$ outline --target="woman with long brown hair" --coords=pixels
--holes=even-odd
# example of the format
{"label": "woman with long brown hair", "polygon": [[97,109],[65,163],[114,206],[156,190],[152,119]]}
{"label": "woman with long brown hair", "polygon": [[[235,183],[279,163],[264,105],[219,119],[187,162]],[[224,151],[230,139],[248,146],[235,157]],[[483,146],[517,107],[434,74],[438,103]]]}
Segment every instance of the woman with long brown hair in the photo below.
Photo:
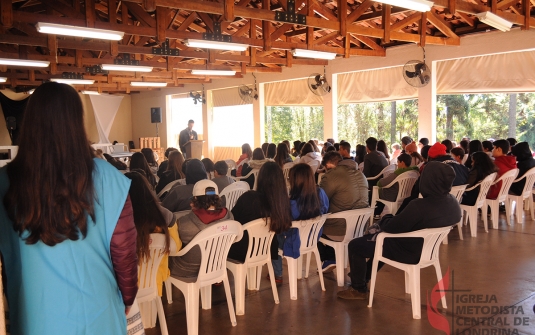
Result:
{"label": "woman with long brown hair", "polygon": [[288,147],[286,143],[282,142],[278,144],[275,157],[274,160],[282,169],[284,165],[284,164],[293,162],[292,158],[290,156]]}
{"label": "woman with long brown hair", "polygon": [[146,156],[139,152],[136,152],[131,156],[129,169],[132,170],[136,169],[140,169],[144,171],[145,175],[149,182],[153,188],[156,184],[156,180],[154,175],[145,157]]}
{"label": "woman with long brown hair", "polygon": [[0,170],[0,196],[3,200],[0,210],[0,250],[4,259],[7,277],[7,297],[10,310],[11,334],[126,334],[126,316],[137,294],[137,279],[136,232],[133,219],[131,202],[128,196],[130,181],[108,163],[94,157],[84,127],[82,102],[76,90],[66,84],[46,83],[36,89],[29,99],[22,122],[18,154],[12,162]]}
{"label": "woman with long brown hair", "polygon": [[173,181],[180,179],[184,179],[186,177],[182,171],[182,167],[184,162],[184,158],[182,154],[178,150],[170,152],[167,166],[167,170],[161,176],[155,189],[157,194],[168,184]]}
{"label": "woman with long brown hair", "polygon": [[244,143],[241,148],[242,148],[242,155],[241,155],[236,163],[236,169],[234,175],[238,177],[242,176],[242,169],[244,165],[248,163],[251,158],[252,160],[253,153],[251,148],[249,144],[248,143]]}
{"label": "woman with long brown hair", "polygon": [[[251,190],[242,194],[231,211],[235,220],[241,223],[242,225],[259,218],[270,218],[270,225],[269,230],[279,234],[290,229],[292,220],[289,201],[288,200],[287,189],[282,170],[275,162],[266,162],[260,169],[258,176],[257,187],[256,191]],[[228,256],[229,258],[243,262],[245,259],[249,241],[248,235],[245,231],[242,239],[232,245]],[[278,242],[274,239],[271,247],[272,259],[278,259]],[[279,274],[275,273],[277,283],[282,283],[282,273]]]}

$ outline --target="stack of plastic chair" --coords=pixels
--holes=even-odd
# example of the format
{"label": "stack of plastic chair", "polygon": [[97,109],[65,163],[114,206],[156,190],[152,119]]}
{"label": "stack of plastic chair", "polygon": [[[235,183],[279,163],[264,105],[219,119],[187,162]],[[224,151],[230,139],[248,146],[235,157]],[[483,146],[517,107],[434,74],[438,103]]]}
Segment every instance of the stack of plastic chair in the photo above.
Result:
{"label": "stack of plastic chair", "polygon": [[[412,311],[414,319],[421,319],[420,275],[420,269],[434,265],[440,290],[445,290],[441,282],[442,276],[439,259],[439,249],[442,241],[453,227],[448,226],[442,228],[426,229],[405,233],[396,234],[382,233],[378,233],[372,267],[371,282],[368,308],[372,306],[378,267],[378,263],[383,262],[401,270],[405,271],[405,292],[411,294]],[[423,238],[424,241],[420,260],[418,264],[407,264],[394,261],[383,256],[383,243],[386,238]],[[442,298],[442,306],[447,309],[445,294]]]}
{"label": "stack of plastic chair", "polygon": [[[467,186],[467,184],[463,184],[465,185],[452,186],[452,187],[449,193],[453,195],[457,200],[460,204],[463,195]],[[461,219],[459,223],[457,224],[460,240],[463,240],[462,225],[462,216],[461,214]],[[448,244],[448,237],[447,235],[443,241],[443,244]],[[462,215],[462,210],[461,213]]]}
{"label": "stack of plastic chair", "polygon": [[[260,281],[263,265],[267,264],[269,274],[275,303],[278,304],[279,300],[271,258],[270,247],[274,232],[269,231],[269,225],[265,219],[261,218],[243,225],[243,230],[248,232],[249,242],[246,257],[244,263],[229,259],[227,261],[227,267],[232,273],[234,277],[236,308],[236,315],[245,315],[245,296],[246,276],[249,283],[249,288],[259,290],[260,286]],[[248,270],[250,275],[247,276]]]}
{"label": "stack of plastic chair", "polygon": [[229,211],[232,210],[238,199],[242,194],[250,190],[249,183],[242,181],[238,181],[226,187],[220,192],[219,197],[225,197],[225,206]]}
{"label": "stack of plastic chair", "polygon": [[364,232],[367,221],[373,213],[373,208],[364,208],[360,209],[344,211],[328,215],[328,219],[342,218],[345,219],[346,225],[346,232],[342,241],[335,241],[323,238],[319,238],[321,243],[331,246],[335,251],[336,265],[337,283],[339,287],[344,287],[344,269],[349,265],[348,252],[348,245],[351,240],[364,235]]}
{"label": "stack of plastic chair", "polygon": [[[460,205],[461,209],[465,212],[464,219],[469,221],[470,225],[471,236],[476,238],[477,234],[477,221],[478,209],[483,207],[486,203],[486,197],[490,187],[494,180],[497,174],[493,172],[479,183],[470,188],[466,189],[465,192],[473,190],[478,187],[481,187],[475,204],[471,206],[463,204]],[[483,219],[485,231],[488,232],[487,221],[487,215],[482,214]],[[482,212],[486,214],[486,211]]]}
{"label": "stack of plastic chair", "polygon": [[[379,198],[379,186],[374,186],[372,191],[372,195],[370,207],[375,208],[377,201],[384,203],[386,207],[388,207],[391,213],[395,215],[399,207],[405,198],[409,197],[411,193],[413,187],[419,176],[418,172],[414,171],[410,171],[401,174],[394,179],[391,183],[382,187],[384,189],[389,188],[398,183],[398,193],[395,201],[391,202]],[[374,223],[373,222],[373,216],[370,217],[370,224]]]}
{"label": "stack of plastic chair", "polygon": [[232,326],[236,326],[237,322],[228,279],[227,274],[226,262],[229,250],[232,244],[242,238],[243,232],[241,224],[233,220],[226,220],[208,227],[197,234],[189,244],[177,253],[178,257],[182,256],[196,246],[200,247],[201,253],[201,264],[199,273],[196,279],[186,278],[179,279],[179,278],[170,277],[166,280],[179,289],[183,294],[185,299],[187,323],[187,331],[188,335],[198,335],[199,313],[199,292],[201,293],[202,309],[211,309],[211,297],[212,293],[211,288],[212,284],[223,282]]}
{"label": "stack of plastic chair", "polygon": [[[516,219],[518,223],[522,223],[522,215],[523,209],[528,209],[530,210],[531,218],[533,220],[535,219],[534,212],[534,206],[532,193],[535,182],[535,168],[531,168],[522,176],[512,182],[514,183],[518,182],[525,178],[525,185],[521,194],[517,196],[517,195],[510,194],[507,196],[507,200],[511,209],[512,209],[512,203],[515,202],[516,204]],[[523,208],[522,203],[525,202],[525,206]]]}
{"label": "stack of plastic chair", "polygon": [[301,243],[300,250],[300,257],[297,259],[291,257],[285,256],[287,261],[290,287],[290,298],[293,300],[297,300],[297,279],[302,279],[301,261],[307,254],[305,278],[308,278],[311,258],[311,254],[314,254],[316,260],[322,291],[325,291],[323,275],[319,253],[317,247],[317,243],[321,229],[328,215],[324,215],[312,219],[292,222],[292,228],[298,228]]}
{"label": "stack of plastic chair", "polygon": [[[518,174],[519,170],[517,169],[513,169],[508,171],[495,181],[492,185],[502,182],[500,190],[498,195],[496,199],[486,199],[487,204],[490,209],[492,223],[493,229],[498,229],[499,208],[499,204],[503,202],[505,203],[506,215],[506,221],[509,226],[510,224],[511,204],[508,200],[508,193],[511,186],[515,179]],[[483,213],[488,213],[485,209]]]}
{"label": "stack of plastic chair", "polygon": [[139,304],[143,322],[144,328],[151,328],[155,326],[154,307],[156,307],[158,317],[160,321],[160,328],[162,335],[167,335],[168,331],[161,298],[158,294],[158,290],[156,278],[159,266],[162,259],[165,254],[165,234],[151,234],[149,247],[150,257],[147,259],[142,259],[138,269],[139,279],[139,288],[136,297],[137,303]]}

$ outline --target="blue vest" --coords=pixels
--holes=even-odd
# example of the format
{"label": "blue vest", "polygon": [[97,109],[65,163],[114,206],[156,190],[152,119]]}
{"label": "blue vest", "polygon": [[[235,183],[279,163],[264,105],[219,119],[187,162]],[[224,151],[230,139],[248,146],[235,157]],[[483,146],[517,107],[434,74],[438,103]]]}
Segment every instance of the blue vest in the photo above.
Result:
{"label": "blue vest", "polygon": [[11,335],[22,334],[26,335],[89,334],[126,334],[126,321],[123,302],[116,280],[110,256],[110,246],[111,238],[128,194],[130,180],[108,163],[100,159],[94,159],[95,166],[93,177],[96,199],[94,204],[95,222],[88,217],[87,236],[76,241],[66,240],[52,247],[46,245],[40,241],[32,245],[27,245],[13,229],[13,224],[7,215],[3,200],[9,186],[9,181],[5,167],[0,170],[0,228],[0,250],[4,258],[7,277],[7,295],[10,312]]}

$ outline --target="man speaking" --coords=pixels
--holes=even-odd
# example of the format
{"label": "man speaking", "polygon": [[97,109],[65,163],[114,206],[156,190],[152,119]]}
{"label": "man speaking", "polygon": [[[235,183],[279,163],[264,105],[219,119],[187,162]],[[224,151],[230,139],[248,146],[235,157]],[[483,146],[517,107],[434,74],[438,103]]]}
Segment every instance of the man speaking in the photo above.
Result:
{"label": "man speaking", "polygon": [[188,127],[180,132],[179,139],[179,145],[182,152],[185,158],[189,158],[191,157],[186,157],[186,143],[187,143],[191,140],[198,140],[197,135],[197,133],[192,129],[194,125],[194,120],[189,120],[188,123]]}

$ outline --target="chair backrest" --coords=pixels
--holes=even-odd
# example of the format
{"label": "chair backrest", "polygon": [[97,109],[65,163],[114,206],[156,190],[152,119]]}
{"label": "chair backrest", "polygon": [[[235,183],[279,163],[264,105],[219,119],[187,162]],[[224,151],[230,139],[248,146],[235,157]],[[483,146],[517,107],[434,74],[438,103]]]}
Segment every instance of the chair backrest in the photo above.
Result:
{"label": "chair backrest", "polygon": [[158,194],[157,196],[160,197],[166,192],[167,192],[176,184],[180,182],[180,180],[178,179],[173,181],[172,181],[165,186],[164,187]]}
{"label": "chair backrest", "polygon": [[321,216],[309,220],[293,221],[292,224],[292,228],[298,228],[299,232],[300,241],[301,241],[300,253],[303,254],[317,247],[318,235],[328,215],[323,215]]}
{"label": "chair backrest", "polygon": [[242,181],[238,181],[232,184],[231,184],[226,187],[220,192],[219,196],[221,197],[225,196],[226,209],[232,210],[238,199],[242,194],[250,190],[249,183]]}
{"label": "chair backrest", "polygon": [[231,171],[235,169],[236,169],[236,162],[234,160],[230,159],[225,159],[227,160],[223,160],[227,163],[228,167],[227,176],[231,176]]}
{"label": "chair backrest", "polygon": [[254,175],[254,179],[253,190],[256,190],[257,188],[258,179],[259,169],[254,169],[250,172]]}
{"label": "chair backrest", "polygon": [[452,187],[449,193],[453,195],[459,202],[460,203],[462,199],[463,194],[467,186],[467,184],[463,184],[465,185],[452,186]]}
{"label": "chair backrest", "polygon": [[412,232],[415,234],[411,237],[422,237],[424,240],[421,257],[418,265],[426,267],[425,266],[438,259],[439,255],[439,249],[443,241],[446,237],[452,228],[452,226],[445,227],[428,229],[424,229]]}
{"label": "chair backrest", "polygon": [[519,179],[525,178],[525,184],[524,188],[522,192],[522,197],[527,198],[532,195],[533,187],[535,183],[535,167],[530,169]]}
{"label": "chair backrest", "polygon": [[341,218],[345,219],[346,223],[346,233],[342,242],[347,243],[356,238],[364,235],[364,230],[369,219],[373,212],[373,208],[363,208],[361,209],[349,210],[336,213],[328,214],[328,219]]}
{"label": "chair backrest", "polygon": [[494,182],[497,183],[501,180],[501,187],[498,195],[497,198],[498,201],[505,201],[506,198],[508,194],[509,190],[517,175],[518,175],[519,169],[515,168],[508,171],[503,174],[499,179]]}
{"label": "chair backrest", "polygon": [[317,183],[319,186],[322,179],[325,174],[326,173],[321,172],[323,173],[319,173],[318,175],[318,179]]}
{"label": "chair backrest", "polygon": [[317,160],[313,160],[309,162],[308,161],[308,165],[312,167],[313,173],[315,173],[319,167],[320,166],[320,162]]}
{"label": "chair backrest", "polygon": [[418,178],[418,172],[414,171],[410,171],[401,174],[392,181],[389,185],[393,185],[398,182],[398,193],[396,201],[399,202],[410,196],[413,187]]}
{"label": "chair backrest", "polygon": [[289,177],[289,172],[290,170],[294,165],[293,161],[292,163],[285,163],[283,166],[283,171],[284,179],[287,181]]}
{"label": "chair backrest", "polygon": [[377,175],[372,177],[365,178],[368,180],[373,180],[377,179],[382,176],[385,177],[389,175],[395,171],[397,166],[397,164],[391,164],[387,166]]}
{"label": "chair backrest", "polygon": [[184,255],[195,246],[199,247],[201,251],[201,263],[197,281],[202,286],[222,280],[226,274],[226,261],[231,244],[241,239],[243,234],[242,226],[239,222],[232,220],[226,220],[206,228],[197,234],[190,243],[179,252],[178,256]]}
{"label": "chair backrest", "polygon": [[153,233],[155,234],[150,234],[149,250],[150,256],[148,259],[141,259],[138,267],[139,287],[137,296],[138,300],[143,297],[151,294],[157,292],[157,286],[156,277],[160,263],[165,254],[164,250],[165,248],[165,234]]}
{"label": "chair backrest", "polygon": [[485,203],[486,197],[490,187],[492,184],[497,174],[498,173],[492,173],[485,178],[479,183],[480,189],[475,205],[478,209],[479,208]]}
{"label": "chair backrest", "polygon": [[272,239],[275,233],[269,230],[269,218],[266,224],[265,218],[260,218],[247,223],[243,226],[243,230],[248,232],[249,243],[245,261],[248,267],[255,266],[255,264],[261,265],[265,263],[267,258],[270,258],[270,248]]}

